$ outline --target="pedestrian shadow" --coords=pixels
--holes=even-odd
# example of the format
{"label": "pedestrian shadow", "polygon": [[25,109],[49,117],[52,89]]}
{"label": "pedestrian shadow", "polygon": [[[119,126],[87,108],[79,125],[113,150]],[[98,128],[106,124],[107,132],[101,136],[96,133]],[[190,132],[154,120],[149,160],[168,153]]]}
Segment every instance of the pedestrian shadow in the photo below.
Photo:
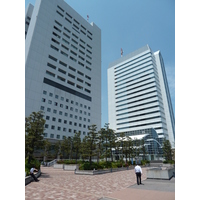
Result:
{"label": "pedestrian shadow", "polygon": [[50,178],[50,175],[47,173],[41,173],[41,178]]}

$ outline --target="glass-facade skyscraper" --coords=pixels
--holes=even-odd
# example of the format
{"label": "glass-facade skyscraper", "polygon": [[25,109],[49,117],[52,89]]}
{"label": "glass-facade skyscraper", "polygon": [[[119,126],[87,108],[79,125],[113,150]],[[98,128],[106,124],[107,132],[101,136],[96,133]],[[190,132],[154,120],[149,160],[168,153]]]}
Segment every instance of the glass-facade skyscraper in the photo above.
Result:
{"label": "glass-facade skyscraper", "polygon": [[111,63],[110,64],[107,71],[108,75],[108,116],[110,127],[118,133],[124,132],[128,135],[146,134],[152,128],[157,132],[158,136],[157,140],[161,145],[164,138],[168,139],[173,147],[175,146],[175,121],[167,79],[163,60],[160,50],[154,53],[148,45],[147,45]]}

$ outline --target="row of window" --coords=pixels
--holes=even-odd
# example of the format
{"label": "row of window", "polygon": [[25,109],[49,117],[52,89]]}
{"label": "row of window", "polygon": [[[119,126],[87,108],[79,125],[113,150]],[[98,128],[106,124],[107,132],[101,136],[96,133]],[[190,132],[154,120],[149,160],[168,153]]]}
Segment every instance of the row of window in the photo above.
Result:
{"label": "row of window", "polygon": [[[77,74],[83,76],[81,77],[85,77],[89,82],[91,79],[91,77],[87,75],[86,75],[82,72],[78,70],[77,70],[73,67],[69,65],[68,68],[68,69],[72,71],[72,73],[75,72],[77,72]],[[51,55],[49,55],[49,59],[53,60],[51,61],[57,62],[58,60],[57,58]],[[63,67],[67,68],[67,64],[63,61],[59,60],[59,64],[63,66],[61,67],[65,66]],[[50,63],[47,63],[47,66],[52,67],[50,68],[56,69],[56,66]],[[62,68],[62,73],[66,74],[65,73],[65,72]],[[61,70],[59,67],[58,71]]]}
{"label": "row of window", "polygon": [[66,20],[71,24],[73,24],[73,26],[76,31],[76,32],[80,34],[80,32],[84,34],[86,36],[87,34],[87,37],[91,40],[92,40],[92,36],[93,34],[82,25],[67,12],[64,11],[64,9],[57,5],[58,10],[56,11],[59,16],[64,17],[65,17],[65,21]]}
{"label": "row of window", "polygon": [[[84,127],[82,128],[86,128],[86,125],[84,124],[82,125],[81,123],[77,124],[77,122],[74,122],[74,125],[70,120],[69,125],[79,126],[80,128]],[[57,128],[58,131],[64,131],[65,133],[67,131],[66,127],[62,127],[64,128],[61,130],[61,128],[59,125]],[[49,124],[45,124],[45,129],[50,128],[50,125]],[[55,125],[51,125],[51,129],[54,130],[55,130]]]}
{"label": "row of window", "polygon": [[[60,45],[60,39],[62,42],[65,42],[61,45],[65,50],[69,51],[69,48],[64,45],[70,46],[69,45],[74,49],[72,50],[78,51],[79,49],[79,53],[80,53],[85,57],[83,58],[82,56],[78,57],[87,63],[87,64],[92,65],[92,63],[86,59],[92,60],[92,57],[90,56],[91,54],[92,56],[92,51],[88,49],[92,49],[93,48],[82,39],[80,39],[78,40],[79,37],[75,34],[70,31],[70,30],[65,27],[64,28],[68,33],[68,34],[65,32],[64,31],[62,32],[62,26],[59,22],[55,20],[56,25],[53,27],[56,31],[52,33],[54,37],[56,37],[59,41],[55,40],[57,39],[52,38],[52,41],[58,45]],[[57,51],[60,50],[54,46],[50,46]],[[77,53],[76,53],[71,50],[70,52],[76,56],[77,56]],[[66,37],[62,37],[62,41],[61,38],[60,34],[62,33]],[[58,24],[60,27],[59,29],[57,26]],[[73,36],[72,39],[70,36],[72,35]],[[76,62],[77,60],[75,59],[74,61]],[[59,33],[56,33],[57,30]],[[77,47],[78,45],[79,47],[79,48]],[[88,54],[88,53],[90,54],[89,56]],[[69,39],[71,38],[71,40]]]}
{"label": "row of window", "polygon": [[[87,115],[87,112],[86,111],[78,110],[77,108],[71,107],[69,108],[68,105],[64,105],[60,103],[60,105],[58,102],[54,102],[54,104],[52,105],[57,106],[61,108],[64,108],[68,110],[68,109],[71,111],[75,111],[77,114],[79,111],[80,114],[84,113],[84,115]],[[53,103],[52,100],[48,100],[48,104],[52,104]],[[44,98],[42,98],[42,102],[46,102],[46,99]],[[41,109],[44,110],[44,106],[42,106]],[[56,115],[57,111],[57,110],[55,110],[54,112]],[[88,113],[88,116],[90,116],[90,113]]]}
{"label": "row of window", "polygon": [[[91,87],[91,84],[78,77],[77,77],[74,75],[70,73],[66,73],[68,72],[58,67],[58,71],[63,74],[82,83],[86,83],[84,84],[90,87]],[[50,63],[47,63],[47,66],[52,69],[56,70],[57,68],[56,66]],[[51,76],[55,77],[56,75],[53,73],[47,70],[46,69],[46,73]],[[60,80],[65,82],[66,79],[58,75],[57,74],[57,78],[60,79]],[[90,82],[91,78],[92,77],[90,77],[86,75],[85,74],[85,78],[87,78]],[[67,82],[70,83],[70,81]]]}
{"label": "row of window", "polygon": [[[87,60],[86,60],[87,58],[91,60],[92,60],[92,58],[88,53],[92,55],[92,53],[89,49],[84,46],[85,42],[82,39],[78,40],[82,43],[79,43],[77,39],[73,39],[72,37],[70,41],[70,36],[63,32],[64,38],[63,36],[61,41],[65,43],[60,44],[62,43],[60,41],[61,37],[58,33],[52,32],[53,36],[57,38],[56,39],[52,38],[51,40],[52,42],[58,44],[56,45],[61,45],[65,50],[69,51],[69,48],[64,45],[70,46],[74,49],[70,51],[73,55],[77,56],[77,52],[79,51],[83,55],[78,57],[83,61],[86,61],[87,64],[92,65],[92,63]],[[54,29],[55,29],[61,33],[61,30],[55,26],[54,25]],[[53,46],[50,46],[56,50],[59,49],[52,45]],[[72,33],[73,36],[77,36],[76,35]],[[91,46],[87,44],[87,47]],[[77,47],[77,46],[81,47],[81,49]],[[86,52],[86,53],[84,52],[85,50]],[[76,52],[74,52],[75,50]]]}
{"label": "row of window", "polygon": [[[90,92],[92,91],[86,88],[82,88],[84,87],[78,84],[75,84],[75,83],[69,80],[66,81],[66,79],[58,75],[57,76],[52,72],[51,72],[47,70],[46,69],[46,74],[50,76],[55,78],[56,77],[58,78],[56,79],[58,79],[63,82],[68,82],[66,83],[77,88],[83,91],[83,90],[88,93],[92,93]],[[87,86],[91,86],[91,84],[87,83],[86,84]]]}
{"label": "row of window", "polygon": [[[61,135],[57,134],[55,134],[55,135],[51,133],[51,134],[48,135],[48,133],[44,133],[44,137],[48,138],[48,137],[52,139],[56,138],[57,139],[61,139]],[[87,134],[84,130],[83,132],[79,131],[81,134],[86,135]],[[70,134],[71,132],[72,134],[72,129],[69,129],[68,131]],[[63,139],[67,136],[65,136],[63,134],[62,139]],[[78,131],[76,130],[73,131],[75,133]]]}
{"label": "row of window", "polygon": [[[67,124],[67,120],[65,118],[64,120],[59,118],[57,121],[56,117],[52,117],[52,119],[51,119],[53,122],[57,122],[65,124]],[[79,117],[76,115],[74,115],[74,118],[78,120],[78,118],[81,122],[82,120],[86,122],[86,118],[84,118],[80,116]],[[84,123],[83,126],[79,122],[79,127],[87,128],[86,127],[86,126]],[[50,120],[50,115],[49,117],[47,114],[46,119],[46,120]],[[72,121],[69,121],[69,125],[73,125]],[[77,126],[77,123],[74,123],[74,126]],[[71,115],[71,118],[73,118],[73,115]],[[88,122],[90,122],[90,119],[88,119]]]}
{"label": "row of window", "polygon": [[[90,110],[90,106],[84,105],[81,103],[76,102],[72,100],[70,101],[67,97],[65,100],[65,98],[61,96],[60,98],[59,95],[55,95],[55,96],[52,94],[54,93],[49,92],[49,96],[52,97],[54,96],[55,98],[56,99],[60,99],[61,101],[65,101],[71,103],[73,105],[79,106],[80,104],[80,107],[84,107],[86,109]],[[47,91],[45,90],[43,90],[43,94],[47,95]]]}

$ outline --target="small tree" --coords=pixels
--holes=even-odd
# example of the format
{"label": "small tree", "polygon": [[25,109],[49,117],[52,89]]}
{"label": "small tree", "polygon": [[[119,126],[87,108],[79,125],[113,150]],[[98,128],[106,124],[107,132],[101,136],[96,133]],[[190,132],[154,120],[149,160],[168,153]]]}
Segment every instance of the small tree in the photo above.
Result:
{"label": "small tree", "polygon": [[86,151],[86,155],[89,157],[90,167],[92,163],[92,157],[97,155],[96,149],[96,145],[98,140],[98,135],[96,131],[97,128],[96,125],[92,125],[88,127],[89,131],[88,134],[85,138],[84,150],[85,149]]}
{"label": "small tree", "polygon": [[163,157],[164,157],[166,161],[168,161],[172,160],[173,155],[170,142],[168,142],[170,141],[165,139],[163,143]]}
{"label": "small tree", "polygon": [[25,156],[28,157],[28,164],[30,164],[30,163],[33,158],[34,151],[37,149],[43,149],[44,147],[44,127],[45,121],[43,118],[43,112],[41,111],[37,112],[32,112],[29,117],[26,117],[25,120]]}
{"label": "small tree", "polygon": [[43,159],[44,163],[47,159],[48,161],[48,157],[50,154],[51,144],[48,140],[48,139],[44,141],[44,146]]}
{"label": "small tree", "polygon": [[76,132],[73,138],[73,144],[76,160],[76,164],[77,162],[78,154],[80,153],[81,145],[81,138],[80,137],[81,133],[80,132]]}

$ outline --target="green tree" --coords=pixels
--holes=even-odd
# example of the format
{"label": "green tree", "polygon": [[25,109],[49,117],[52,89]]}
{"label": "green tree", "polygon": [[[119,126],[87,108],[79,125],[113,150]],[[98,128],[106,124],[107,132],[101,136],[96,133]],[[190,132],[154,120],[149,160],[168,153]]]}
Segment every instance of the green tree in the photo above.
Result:
{"label": "green tree", "polygon": [[104,135],[103,134],[105,130],[104,128],[101,128],[100,132],[99,130],[98,132],[97,145],[96,143],[97,147],[97,161],[99,164],[99,159],[102,158],[103,158],[104,144]]}
{"label": "green tree", "polygon": [[48,156],[50,155],[51,145],[51,143],[47,140],[49,139],[45,140],[44,141],[44,147],[43,158],[44,156],[43,161],[46,162],[44,161],[48,160]]}
{"label": "green tree", "polygon": [[111,159],[112,163],[113,161],[113,153],[112,148],[115,148],[116,146],[116,134],[115,134],[113,129],[109,129],[107,130],[108,134],[109,146],[109,151],[111,152],[109,152]]}
{"label": "green tree", "polygon": [[80,152],[81,146],[81,138],[80,137],[81,133],[80,132],[76,132],[73,138],[73,149],[75,153],[76,161],[77,164],[77,159]]}
{"label": "green tree", "polygon": [[43,112],[41,111],[37,112],[32,112],[29,117],[26,117],[25,120],[25,156],[28,157],[28,164],[30,164],[30,163],[33,158],[34,151],[37,149],[43,149],[44,147],[44,127],[45,121],[43,118]]}
{"label": "green tree", "polygon": [[55,159],[59,159],[61,155],[62,157],[64,153],[62,150],[64,149],[62,149],[62,145],[61,141],[58,141],[52,145],[54,152],[54,157]]}
{"label": "green tree", "polygon": [[171,145],[168,139],[167,141],[166,138],[163,143],[163,157],[164,157],[166,161],[168,161],[172,160],[173,155]]}
{"label": "green tree", "polygon": [[84,144],[85,156],[88,156],[89,157],[90,167],[92,163],[92,157],[97,155],[96,147],[98,140],[98,135],[96,131],[97,127],[96,125],[92,125],[88,127],[88,129],[89,131],[87,136],[85,136]]}
{"label": "green tree", "polygon": [[72,149],[73,147],[72,142],[72,138],[70,137],[64,137],[61,143],[61,149],[63,157],[65,154],[67,155],[69,159],[72,159]]}

